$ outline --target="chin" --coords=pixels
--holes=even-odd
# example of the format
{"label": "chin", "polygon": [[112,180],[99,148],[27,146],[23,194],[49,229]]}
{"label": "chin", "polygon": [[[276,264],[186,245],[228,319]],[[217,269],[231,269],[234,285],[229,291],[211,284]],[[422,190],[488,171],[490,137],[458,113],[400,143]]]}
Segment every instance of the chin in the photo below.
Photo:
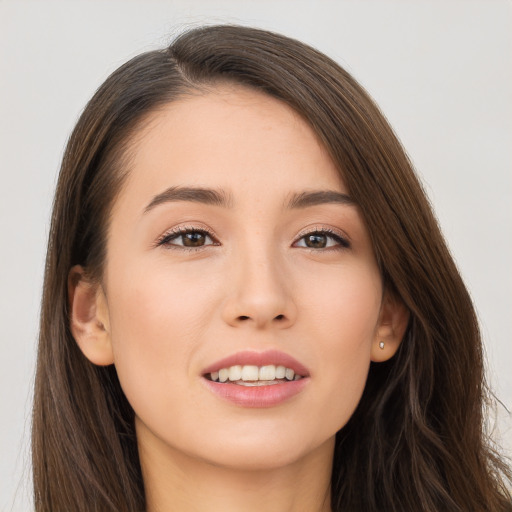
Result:
{"label": "chin", "polygon": [[281,435],[272,437],[265,436],[244,436],[235,440],[231,439],[226,439],[213,446],[204,447],[201,454],[195,454],[211,465],[242,471],[269,471],[293,465],[306,457],[314,457],[316,453],[326,449],[332,451],[334,446],[334,435],[327,439],[320,439],[307,441],[300,435],[291,435],[285,441]]}

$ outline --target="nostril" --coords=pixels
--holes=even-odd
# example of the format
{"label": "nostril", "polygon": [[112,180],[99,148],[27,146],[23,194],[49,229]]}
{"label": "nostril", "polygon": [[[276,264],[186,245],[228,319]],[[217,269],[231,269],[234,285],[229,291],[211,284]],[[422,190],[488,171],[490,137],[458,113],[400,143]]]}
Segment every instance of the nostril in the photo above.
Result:
{"label": "nostril", "polygon": [[[253,317],[245,315],[241,315],[237,317],[237,320],[242,321],[246,321],[251,319]],[[273,318],[275,319],[273,320],[282,321],[286,319],[285,315],[281,314],[280,314]]]}

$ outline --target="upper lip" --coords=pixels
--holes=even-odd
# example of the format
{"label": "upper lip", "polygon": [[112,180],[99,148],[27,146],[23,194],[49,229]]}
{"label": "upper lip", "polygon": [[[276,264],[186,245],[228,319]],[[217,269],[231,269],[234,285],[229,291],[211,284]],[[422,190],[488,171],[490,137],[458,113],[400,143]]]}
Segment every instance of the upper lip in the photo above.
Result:
{"label": "upper lip", "polygon": [[246,350],[231,355],[213,363],[203,370],[203,375],[218,371],[221,369],[237,365],[249,365],[260,366],[273,365],[277,366],[281,365],[291,369],[297,374],[303,377],[309,376],[309,372],[306,367],[290,355],[278,350],[268,350],[263,352],[251,351]]}

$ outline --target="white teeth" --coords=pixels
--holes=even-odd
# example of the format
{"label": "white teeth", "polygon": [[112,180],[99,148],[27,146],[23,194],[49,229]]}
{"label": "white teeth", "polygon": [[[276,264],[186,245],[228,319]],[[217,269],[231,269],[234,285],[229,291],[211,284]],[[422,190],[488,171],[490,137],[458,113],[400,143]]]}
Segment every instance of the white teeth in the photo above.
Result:
{"label": "white teeth", "polygon": [[255,387],[262,386],[275,385],[280,383],[279,381],[275,380],[268,381],[268,380],[263,381],[257,380],[259,381],[248,381],[246,382],[241,380],[235,383],[238,385],[249,387]]}
{"label": "white teeth", "polygon": [[269,365],[267,366],[263,366],[259,368],[259,379],[260,381],[264,380],[268,380],[270,381],[275,379],[276,375],[276,367],[273,365]]}
{"label": "white teeth", "polygon": [[280,379],[284,379],[285,377],[286,372],[286,368],[283,366],[277,366],[276,369],[275,378]]}
{"label": "white teeth", "polygon": [[265,365],[260,367],[253,365],[235,365],[228,368],[223,368],[210,373],[210,380],[223,383],[228,381],[244,385],[264,385],[279,384],[278,380],[283,380],[285,379],[289,381],[298,380],[303,377],[295,374],[294,370],[283,366]]}
{"label": "white teeth", "polygon": [[242,366],[238,365],[229,368],[229,380],[232,381],[236,381],[241,379],[242,375]]}
{"label": "white teeth", "polygon": [[259,376],[259,369],[257,366],[247,365],[242,368],[241,380],[246,381],[257,381]]}

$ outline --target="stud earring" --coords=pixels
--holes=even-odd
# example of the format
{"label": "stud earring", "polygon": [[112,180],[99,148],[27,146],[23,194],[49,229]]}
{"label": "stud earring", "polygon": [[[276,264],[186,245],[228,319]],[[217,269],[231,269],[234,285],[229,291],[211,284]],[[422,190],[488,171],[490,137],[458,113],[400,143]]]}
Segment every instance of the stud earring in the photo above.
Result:
{"label": "stud earring", "polygon": [[380,341],[379,346],[380,349],[384,349],[385,343],[382,341]]}

